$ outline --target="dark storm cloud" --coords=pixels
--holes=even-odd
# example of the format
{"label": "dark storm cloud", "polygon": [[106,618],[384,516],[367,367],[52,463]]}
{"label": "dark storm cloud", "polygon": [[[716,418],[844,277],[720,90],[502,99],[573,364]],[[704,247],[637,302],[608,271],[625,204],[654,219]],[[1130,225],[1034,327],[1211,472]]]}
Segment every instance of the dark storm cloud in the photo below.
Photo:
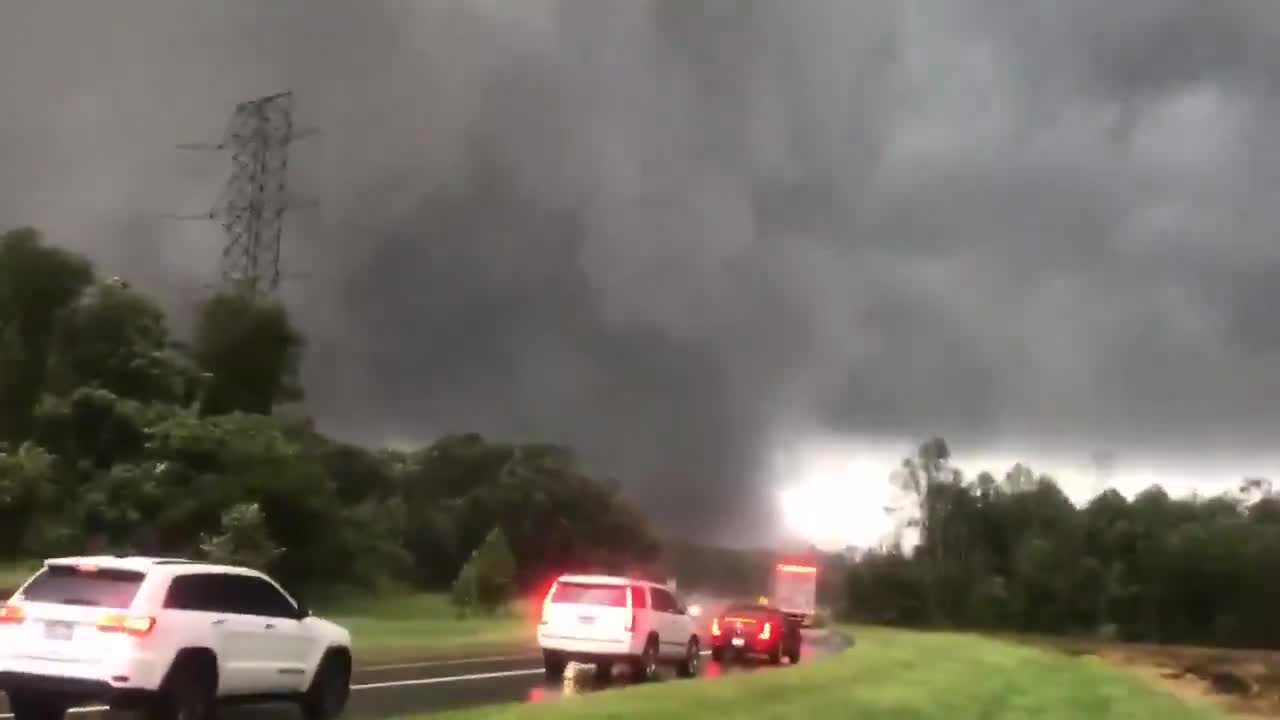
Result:
{"label": "dark storm cloud", "polygon": [[421,440],[454,429],[565,440],[618,479],[669,528],[743,536],[766,523],[769,441],[813,424],[865,436],[943,433],[964,445],[1115,446],[1151,453],[1208,442],[1256,449],[1280,421],[1280,338],[1274,322],[1280,147],[1277,143],[1280,5],[1268,0],[915,1],[459,0],[452,2],[45,0],[8,9],[0,33],[0,85],[8,96],[0,144],[0,210],[11,224],[30,222],[159,292],[178,310],[214,273],[218,238],[211,228],[165,222],[160,215],[207,205],[226,166],[171,151],[173,143],[217,134],[236,100],[293,87],[301,120],[324,131],[297,148],[295,185],[321,205],[291,220],[288,298],[310,334],[307,382],[313,411],[333,432],[368,441]]}

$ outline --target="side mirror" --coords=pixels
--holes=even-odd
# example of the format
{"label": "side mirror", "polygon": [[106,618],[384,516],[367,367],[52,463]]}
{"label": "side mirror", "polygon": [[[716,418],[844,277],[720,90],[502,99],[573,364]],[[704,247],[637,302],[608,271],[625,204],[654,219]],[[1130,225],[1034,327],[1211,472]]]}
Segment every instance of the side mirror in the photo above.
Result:
{"label": "side mirror", "polygon": [[300,600],[296,600],[297,608],[297,616],[299,620],[312,616],[312,610],[306,606],[304,602]]}

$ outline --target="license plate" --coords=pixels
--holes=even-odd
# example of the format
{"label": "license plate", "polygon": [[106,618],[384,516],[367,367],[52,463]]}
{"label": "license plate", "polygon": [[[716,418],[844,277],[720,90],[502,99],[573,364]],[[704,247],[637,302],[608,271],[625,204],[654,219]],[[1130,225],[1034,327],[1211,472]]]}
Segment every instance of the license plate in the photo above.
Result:
{"label": "license plate", "polygon": [[732,639],[732,645],[736,647],[740,647],[744,646],[745,642],[744,638],[737,637]]}
{"label": "license plate", "polygon": [[579,620],[580,624],[585,625],[591,625],[595,623],[596,618],[592,616],[579,616]]}
{"label": "license plate", "polygon": [[74,629],[72,623],[60,622],[46,622],[44,626],[44,635],[46,639],[58,641],[68,641],[72,639]]}

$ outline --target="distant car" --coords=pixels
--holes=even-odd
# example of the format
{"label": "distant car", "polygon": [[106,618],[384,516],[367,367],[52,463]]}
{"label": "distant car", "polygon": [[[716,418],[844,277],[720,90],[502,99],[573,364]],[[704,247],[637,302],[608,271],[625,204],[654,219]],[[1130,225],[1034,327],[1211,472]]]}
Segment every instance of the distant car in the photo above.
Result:
{"label": "distant car", "polygon": [[343,713],[348,699],[352,662],[349,633],[337,625],[314,616],[264,574],[245,568],[160,558],[111,556],[51,559],[0,608],[0,689],[7,693],[14,720],[61,720],[70,706],[98,702],[116,709],[141,709],[152,720],[211,720],[220,700],[287,700],[299,704],[306,720],[331,720]]}
{"label": "distant car", "polygon": [[799,621],[777,608],[758,604],[737,604],[730,606],[712,619],[710,631],[711,654],[713,659],[720,662],[735,658],[762,656],[774,664],[779,664],[784,656],[793,664],[798,663],[801,657],[802,635]]}
{"label": "distant car", "polygon": [[674,591],[657,583],[620,577],[595,575],[563,575],[555,581],[544,599],[537,637],[543,653],[546,678],[552,681],[562,679],[568,661],[595,664],[598,676],[608,677],[615,663],[623,662],[630,666],[635,679],[648,680],[655,678],[659,664],[672,664],[680,677],[693,677],[699,672],[701,648],[694,620]]}

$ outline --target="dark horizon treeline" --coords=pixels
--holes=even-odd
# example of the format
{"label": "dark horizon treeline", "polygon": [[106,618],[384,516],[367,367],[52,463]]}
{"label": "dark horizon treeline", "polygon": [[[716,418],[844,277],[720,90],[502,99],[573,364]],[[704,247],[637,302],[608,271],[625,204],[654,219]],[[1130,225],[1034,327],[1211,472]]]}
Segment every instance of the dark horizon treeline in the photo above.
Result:
{"label": "dark horizon treeline", "polygon": [[1239,492],[1210,498],[1173,498],[1157,485],[1129,499],[1110,489],[1081,507],[1074,506],[1052,479],[1017,465],[1002,482],[985,472],[970,480],[950,463],[946,442],[936,439],[922,445],[916,456],[905,461],[896,483],[918,506],[919,545],[908,555],[898,551],[869,553],[851,566],[848,577],[846,611],[849,618],[882,624],[1060,634],[1085,634],[1128,641],[1247,648],[1280,648],[1280,499],[1265,479],[1245,480]]}
{"label": "dark horizon treeline", "polygon": [[473,551],[497,526],[509,540],[517,565],[517,582],[530,587],[558,569],[620,570],[652,564],[659,551],[644,518],[620,496],[616,484],[587,474],[567,447],[535,442],[495,442],[472,433],[451,434],[414,451],[374,451],[333,441],[318,432],[295,409],[303,394],[297,375],[305,343],[282,304],[234,292],[221,292],[200,304],[189,342],[173,338],[164,312],[151,298],[120,281],[100,279],[87,259],[48,244],[37,230],[26,228],[0,234],[0,562],[105,552],[177,555],[256,565],[304,590],[375,589],[392,584],[435,590],[448,589]]}

